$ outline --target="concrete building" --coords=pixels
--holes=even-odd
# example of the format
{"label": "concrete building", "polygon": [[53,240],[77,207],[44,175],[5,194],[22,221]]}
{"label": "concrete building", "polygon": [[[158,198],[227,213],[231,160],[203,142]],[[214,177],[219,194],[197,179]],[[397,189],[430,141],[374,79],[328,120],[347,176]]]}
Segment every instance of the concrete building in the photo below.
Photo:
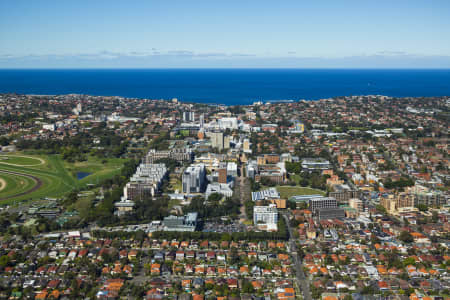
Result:
{"label": "concrete building", "polygon": [[191,232],[195,231],[198,223],[198,214],[197,212],[193,212],[183,216],[174,216],[172,215],[164,218],[163,221],[163,230],[166,231],[180,231]]}
{"label": "concrete building", "polygon": [[204,128],[204,114],[201,114],[199,120],[201,130],[202,129]]}
{"label": "concrete building", "polygon": [[238,121],[236,117],[225,117],[227,118],[222,118],[218,119],[218,124],[219,128],[224,129],[222,130],[228,129],[233,130],[238,129]]}
{"label": "concrete building", "polygon": [[300,203],[305,203],[309,204],[309,201],[312,199],[321,199],[325,198],[323,195],[319,194],[313,194],[311,195],[296,195],[292,196],[288,199],[289,201],[294,202],[298,205],[302,204]]}
{"label": "concrete building", "polygon": [[321,158],[304,158],[301,164],[303,169],[310,171],[317,170],[321,170],[330,169],[331,167],[331,165],[329,161],[325,159]]}
{"label": "concrete building", "polygon": [[263,200],[267,200],[278,199],[280,198],[280,194],[277,190],[277,189],[273,187],[267,189],[255,192],[252,192],[252,200],[253,202]]}
{"label": "concrete building", "polygon": [[428,206],[442,206],[448,204],[450,198],[446,194],[441,191],[435,190],[431,190],[430,188],[416,184],[415,186],[408,188],[407,192],[413,197],[414,201],[414,206],[421,204]]}
{"label": "concrete building", "polygon": [[233,177],[237,177],[238,175],[237,168],[238,170],[237,164],[234,162],[228,162],[227,165],[227,175]]}
{"label": "concrete building", "polygon": [[250,160],[247,164],[246,173],[247,177],[254,179],[255,177],[258,173],[258,165],[256,161],[254,160]]}
{"label": "concrete building", "polygon": [[218,193],[226,197],[230,197],[233,195],[233,191],[230,185],[225,183],[212,183],[208,184],[205,194],[205,198],[208,199],[210,195],[214,193]]}
{"label": "concrete building", "polygon": [[280,161],[284,163],[288,162],[292,162],[292,155],[289,153],[283,153],[282,155],[281,153],[280,160]]}
{"label": "concrete building", "polygon": [[243,152],[246,153],[250,153],[252,152],[250,148],[250,140],[246,138],[246,139],[243,140]]}
{"label": "concrete building", "polygon": [[349,200],[349,205],[352,209],[353,208],[359,212],[363,212],[364,206],[363,207],[363,203],[360,199],[354,198],[353,198]]}
{"label": "concrete building", "polygon": [[262,178],[267,178],[273,182],[277,184],[281,184],[285,182],[286,180],[286,170],[284,164],[285,163],[279,163],[275,164],[270,164],[262,165],[258,166],[258,174],[255,175],[255,181],[259,182]]}
{"label": "concrete building", "polygon": [[219,169],[226,169],[226,162],[222,162],[226,159],[226,155],[222,154],[218,154],[209,152],[204,154],[200,156],[196,156],[194,162],[194,163],[199,164],[204,164],[207,169],[207,170],[212,171],[210,172],[216,171]]}
{"label": "concrete building", "polygon": [[385,208],[388,213],[396,215],[399,211],[404,211],[409,209],[413,209],[415,205],[414,204],[414,197],[411,195],[407,193],[401,193],[396,196],[394,195],[388,195],[385,197],[381,197],[380,202],[381,205]]}
{"label": "concrete building", "polygon": [[176,160],[181,162],[188,161],[188,162],[192,161],[193,157],[193,153],[191,149],[189,148],[172,148],[174,149],[166,150],[162,150],[150,149],[143,161],[147,164],[151,164],[160,159],[168,158]]}
{"label": "concrete building", "polygon": [[380,201],[380,204],[385,208],[388,213],[392,214],[396,212],[396,200],[394,197],[394,195],[390,195],[387,197],[382,197]]}
{"label": "concrete building", "polygon": [[190,111],[188,112],[183,112],[183,121],[186,122],[195,122],[195,112]]}
{"label": "concrete building", "polygon": [[268,206],[254,206],[253,213],[253,219],[254,225],[261,225],[259,224],[268,225],[271,229],[272,227],[277,225],[278,219],[278,212],[276,206],[277,205],[271,204]]}
{"label": "concrete building", "polygon": [[226,184],[227,182],[227,169],[223,168],[219,169],[218,170],[218,183]]}
{"label": "concrete building", "polygon": [[183,193],[189,194],[192,193],[202,193],[204,190],[206,182],[206,170],[204,164],[196,164],[188,167],[184,172],[182,176],[182,183]]}
{"label": "concrete building", "polygon": [[316,210],[316,214],[319,221],[323,220],[332,219],[341,219],[345,218],[345,211],[344,209],[335,207],[336,208],[320,208]]}
{"label": "concrete building", "polygon": [[309,200],[309,208],[314,212],[319,209],[326,208],[336,208],[337,206],[337,201],[335,198],[329,197],[325,197],[321,198],[314,198]]}
{"label": "concrete building", "polygon": [[123,195],[120,201],[115,203],[116,211],[116,215],[121,215],[132,210],[134,206],[134,202],[137,201],[146,200],[154,196],[156,192],[158,192],[163,181],[167,174],[167,169],[165,164],[140,164],[136,170],[135,174],[131,177],[129,182],[125,186],[123,190]]}
{"label": "concrete building", "polygon": [[333,186],[333,191],[329,193],[329,196],[337,199],[338,203],[344,204],[348,203],[349,199],[354,198],[359,198],[360,196],[360,191],[355,189],[351,189],[348,185],[344,184],[338,184]]}
{"label": "concrete building", "polygon": [[209,135],[211,139],[211,146],[220,150],[227,149],[231,148],[230,147],[230,138],[229,136],[225,136],[223,132],[217,131],[213,132],[210,132]]}

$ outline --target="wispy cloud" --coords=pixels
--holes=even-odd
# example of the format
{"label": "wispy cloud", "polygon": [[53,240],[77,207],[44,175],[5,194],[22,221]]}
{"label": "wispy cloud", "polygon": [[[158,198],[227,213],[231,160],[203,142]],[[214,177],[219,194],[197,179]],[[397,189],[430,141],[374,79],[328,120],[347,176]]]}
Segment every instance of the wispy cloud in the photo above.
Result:
{"label": "wispy cloud", "polygon": [[0,68],[20,68],[37,67],[41,68],[52,67],[58,68],[71,67],[87,68],[92,67],[112,67],[125,68],[130,67],[149,68],[156,67],[160,68],[169,67],[242,67],[315,68],[450,68],[450,56],[426,55],[414,54],[401,51],[381,51],[372,53],[341,57],[303,57],[295,51],[290,51],[282,55],[246,53],[204,52],[197,52],[183,49],[169,50],[161,50],[154,47],[148,50],[123,52],[106,50],[95,53],[39,54],[18,55],[7,53],[0,54]]}
{"label": "wispy cloud", "polygon": [[18,59],[41,58],[45,59],[58,58],[71,58],[94,59],[117,59],[127,57],[141,57],[143,58],[148,57],[163,56],[167,57],[200,58],[222,58],[245,57],[255,57],[255,54],[243,53],[206,52],[196,52],[188,50],[177,50],[161,51],[153,47],[150,51],[139,51],[121,52],[103,51],[96,53],[83,53],[75,54],[71,53],[63,54],[28,54],[24,55],[4,54],[0,54],[0,59]]}

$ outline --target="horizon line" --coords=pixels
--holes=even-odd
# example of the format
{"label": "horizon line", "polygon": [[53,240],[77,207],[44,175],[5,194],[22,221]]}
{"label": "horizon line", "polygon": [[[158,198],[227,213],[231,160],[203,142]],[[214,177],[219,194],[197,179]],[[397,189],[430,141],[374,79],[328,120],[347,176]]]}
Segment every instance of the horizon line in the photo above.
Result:
{"label": "horizon line", "polygon": [[80,67],[14,67],[4,68],[0,67],[0,71],[17,70],[213,70],[211,69],[220,70],[450,70],[450,67],[141,67],[143,68],[135,67],[86,67],[88,68]]}

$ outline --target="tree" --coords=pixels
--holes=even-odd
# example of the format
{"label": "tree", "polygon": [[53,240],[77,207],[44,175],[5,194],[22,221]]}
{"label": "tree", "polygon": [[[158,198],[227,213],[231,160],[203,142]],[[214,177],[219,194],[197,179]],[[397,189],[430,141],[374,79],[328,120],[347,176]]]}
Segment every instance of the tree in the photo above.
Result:
{"label": "tree", "polygon": [[209,197],[208,198],[208,202],[212,204],[216,204],[217,205],[222,198],[223,197],[222,194],[218,193],[214,192],[216,193],[211,193]]}
{"label": "tree", "polygon": [[248,280],[244,280],[242,284],[242,292],[245,293],[254,293],[254,288],[252,284]]}
{"label": "tree", "polygon": [[423,204],[418,204],[417,207],[421,212],[426,212],[428,209],[427,205]]}
{"label": "tree", "polygon": [[413,236],[407,231],[402,231],[399,236],[399,239],[404,242],[407,243],[412,243],[414,240]]}
{"label": "tree", "polygon": [[432,220],[434,223],[438,222],[439,219],[437,211],[434,210],[432,213]]}
{"label": "tree", "polygon": [[10,262],[10,258],[6,255],[4,255],[0,257],[0,266],[2,267],[6,267]]}

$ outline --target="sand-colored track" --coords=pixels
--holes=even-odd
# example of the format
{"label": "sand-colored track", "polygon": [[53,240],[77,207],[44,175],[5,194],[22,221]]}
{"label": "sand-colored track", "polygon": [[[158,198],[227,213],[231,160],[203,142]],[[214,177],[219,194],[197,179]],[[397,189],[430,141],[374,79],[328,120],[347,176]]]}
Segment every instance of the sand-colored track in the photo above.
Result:
{"label": "sand-colored track", "polygon": [[[37,166],[45,164],[45,160],[41,158],[37,157],[33,157],[20,155],[10,155],[12,156],[4,155],[0,155],[0,159],[0,163],[13,166],[24,167],[28,167]],[[9,157],[20,157],[27,158],[40,161],[38,162],[40,163],[32,164],[15,164],[6,162],[7,160],[5,161],[1,160],[2,157],[8,158]]]}
{"label": "sand-colored track", "polygon": [[5,180],[1,178],[0,179],[0,191],[1,191],[6,188],[6,184],[7,185]]}
{"label": "sand-colored track", "polygon": [[[30,189],[26,191],[13,195],[1,198],[0,196],[0,200],[5,200],[7,199],[16,197],[26,195],[35,191],[41,187],[43,183],[41,179],[35,176],[28,174],[21,173],[10,171],[0,170],[0,173],[4,173],[7,174],[20,176],[27,177],[33,180],[36,184]],[[6,183],[5,186],[6,188]]]}

